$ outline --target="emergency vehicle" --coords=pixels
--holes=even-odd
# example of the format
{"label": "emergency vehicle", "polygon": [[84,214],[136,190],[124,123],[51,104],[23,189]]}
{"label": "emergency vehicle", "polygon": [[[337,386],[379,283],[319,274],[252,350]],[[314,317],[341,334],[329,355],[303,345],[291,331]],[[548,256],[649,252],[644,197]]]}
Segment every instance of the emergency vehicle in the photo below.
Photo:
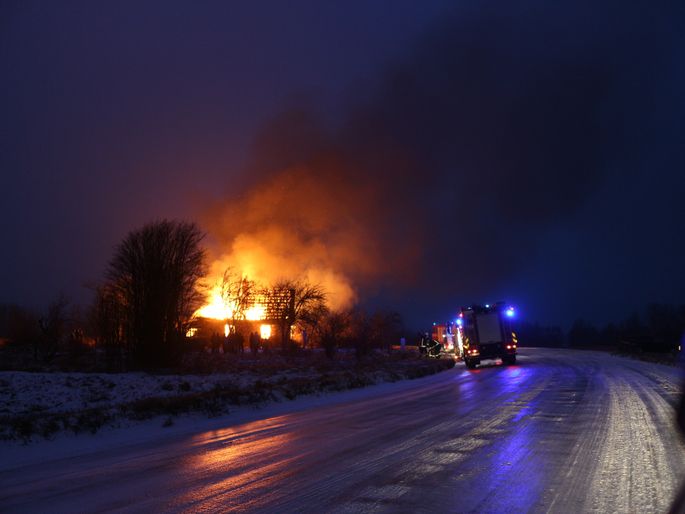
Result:
{"label": "emergency vehicle", "polygon": [[476,305],[461,308],[457,320],[457,328],[458,350],[467,368],[473,369],[484,360],[500,358],[505,365],[512,365],[516,363],[517,347],[518,341],[512,326],[512,322],[515,316],[515,309],[504,302],[499,302],[494,304]]}

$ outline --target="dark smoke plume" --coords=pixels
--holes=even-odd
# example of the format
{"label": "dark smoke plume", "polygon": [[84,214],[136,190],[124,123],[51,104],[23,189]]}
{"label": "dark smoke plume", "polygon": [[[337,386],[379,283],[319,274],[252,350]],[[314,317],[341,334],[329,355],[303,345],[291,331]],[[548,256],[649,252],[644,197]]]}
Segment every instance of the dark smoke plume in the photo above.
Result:
{"label": "dark smoke plume", "polygon": [[409,290],[413,284],[431,284],[437,300],[458,293],[481,299],[531,257],[547,228],[577,210],[619,164],[629,176],[629,162],[640,133],[655,124],[645,106],[653,95],[654,78],[670,68],[667,4],[533,1],[470,3],[427,33],[405,59],[388,67],[372,90],[362,91],[340,124],[328,123],[311,108],[299,106],[277,115],[257,137],[248,173],[251,186],[211,209],[206,222],[219,244],[217,268],[235,260],[243,267],[260,261],[259,269],[250,272],[266,279],[290,272],[307,275],[338,291],[339,304],[353,303],[356,295],[386,287]]}

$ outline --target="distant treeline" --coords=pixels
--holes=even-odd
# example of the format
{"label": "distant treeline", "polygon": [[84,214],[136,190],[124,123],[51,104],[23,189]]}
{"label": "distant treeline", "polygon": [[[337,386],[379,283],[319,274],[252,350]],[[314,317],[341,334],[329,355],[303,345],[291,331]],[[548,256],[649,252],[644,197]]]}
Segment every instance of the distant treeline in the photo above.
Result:
{"label": "distant treeline", "polygon": [[[102,334],[102,323],[99,319],[97,305],[84,310],[75,307],[63,296],[59,296],[46,311],[38,313],[17,305],[0,303],[0,370],[49,371],[112,371],[145,370],[145,366],[130,364],[120,357],[112,360],[108,341]],[[309,332],[307,348],[294,344],[285,351],[261,341],[264,359],[277,352],[292,357],[320,349],[329,360],[336,359],[342,349],[342,359],[351,353],[358,360],[372,356],[376,351],[389,352],[392,345],[397,344],[403,336],[409,338],[398,312],[378,310],[370,312],[359,309],[332,312],[324,309],[316,312],[311,312],[297,322]],[[217,362],[213,365],[226,367],[231,360],[249,359],[257,357],[255,347],[243,348],[246,340],[241,333],[236,333],[240,349],[226,347],[233,339],[221,337],[217,346],[203,339],[185,339],[179,362],[165,369],[170,371],[206,373],[210,368],[200,354],[212,354],[206,357]],[[124,350],[118,344],[115,350]],[[150,367],[146,369],[157,370],[161,368]]]}
{"label": "distant treeline", "polygon": [[640,352],[669,353],[677,350],[685,333],[685,304],[680,306],[652,303],[647,306],[642,313],[635,312],[620,322],[598,325],[583,319],[577,319],[566,333],[558,326],[542,325],[538,323],[520,322],[518,328],[519,341],[525,346],[585,348],[610,348],[631,353]]}
{"label": "distant treeline", "polygon": [[[191,328],[197,329],[195,313],[206,302],[211,286],[206,283],[205,251],[201,244],[204,235],[194,223],[163,220],[150,223],[129,233],[116,248],[106,270],[104,280],[95,289],[95,300],[85,312],[73,307],[62,294],[41,314],[15,305],[0,304],[0,369],[45,370],[99,370],[112,371],[180,369],[191,353],[244,353],[247,340],[253,357],[276,350],[274,343],[278,342],[280,352],[284,355],[321,348],[329,359],[335,359],[338,348],[352,348],[359,363],[377,351],[387,351],[400,340],[404,330],[402,318],[397,312],[380,310],[368,312],[361,309],[333,310],[328,306],[326,289],[301,278],[284,278],[268,285],[260,285],[228,267],[218,286],[224,306],[231,305],[231,319],[219,320],[221,330],[203,337],[188,337]],[[246,321],[246,309],[260,298],[268,315],[268,324],[277,326],[279,334],[263,339],[244,323],[241,327],[236,321]],[[303,337],[300,342],[293,341],[292,328],[298,328]],[[224,321],[234,326],[230,334],[223,331]]]}

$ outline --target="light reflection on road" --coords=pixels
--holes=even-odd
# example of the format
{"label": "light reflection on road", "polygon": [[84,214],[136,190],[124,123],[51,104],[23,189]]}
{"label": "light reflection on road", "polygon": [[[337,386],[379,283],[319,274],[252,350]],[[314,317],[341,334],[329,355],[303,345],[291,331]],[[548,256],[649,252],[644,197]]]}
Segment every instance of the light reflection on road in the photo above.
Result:
{"label": "light reflection on road", "polygon": [[[493,365],[468,372],[460,363],[454,371],[404,384],[386,393],[360,395],[357,400],[298,411],[257,421],[146,445],[101,450],[98,454],[51,461],[6,472],[0,476],[0,503],[6,512],[215,512],[238,511],[276,512],[519,512],[527,511],[584,512],[599,504],[607,511],[663,511],[667,508],[678,478],[685,475],[685,454],[672,422],[671,395],[679,380],[650,364],[627,362],[604,354],[550,350],[524,350],[518,366]],[[629,473],[619,472],[632,462],[641,463]],[[644,486],[659,475],[660,487]],[[610,492],[601,485],[611,483]]]}
{"label": "light reflection on road", "polygon": [[[292,445],[297,433],[291,430],[282,430],[288,422],[287,417],[254,422],[242,426],[240,430],[229,429],[211,432],[212,448],[188,456],[179,463],[182,475],[206,481],[206,485],[196,488],[182,496],[174,503],[175,508],[190,508],[194,505],[212,503],[216,500],[219,507],[236,509],[241,506],[246,507],[249,500],[274,489],[276,483],[285,481],[291,472],[290,467],[299,456],[283,457],[282,450]],[[208,436],[204,434],[194,437],[195,443]]]}
{"label": "light reflection on road", "polygon": [[512,430],[503,440],[503,444],[497,446],[494,456],[489,487],[493,489],[501,488],[506,490],[506,502],[510,511],[515,512],[528,512],[543,494],[543,473],[546,466],[542,460],[547,457],[534,451],[539,441],[533,425],[527,421],[526,416],[536,411],[537,397],[524,405],[511,421]]}

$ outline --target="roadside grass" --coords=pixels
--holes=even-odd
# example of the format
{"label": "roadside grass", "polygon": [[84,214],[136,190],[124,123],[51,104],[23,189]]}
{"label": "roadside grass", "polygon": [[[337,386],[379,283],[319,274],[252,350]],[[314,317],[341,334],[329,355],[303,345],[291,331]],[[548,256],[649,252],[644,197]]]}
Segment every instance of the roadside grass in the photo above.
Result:
{"label": "roadside grass", "polygon": [[631,358],[631,359],[676,367],[680,365],[682,360],[679,354],[675,353],[665,353],[643,352],[628,352],[619,350],[615,350],[611,353],[614,355]]}
{"label": "roadside grass", "polygon": [[[152,396],[116,405],[89,407],[67,412],[49,412],[30,408],[25,412],[0,415],[0,439],[28,442],[36,437],[50,439],[60,432],[95,433],[104,426],[123,420],[141,421],[159,416],[167,416],[162,426],[172,426],[174,417],[189,413],[201,413],[211,418],[230,413],[230,406],[259,405],[274,401],[293,400],[301,396],[334,392],[365,387],[377,383],[419,378],[452,368],[455,363],[454,358],[428,359],[409,353],[387,355],[377,355],[360,363],[353,360],[297,357],[285,358],[278,356],[266,359],[226,359],[213,367],[228,379],[205,391],[193,391],[188,382],[181,382],[176,388],[170,383],[163,383],[160,389],[174,394],[163,396]],[[230,380],[232,376],[247,373],[254,379],[247,383],[240,384]],[[207,369],[204,359],[199,367]]]}

